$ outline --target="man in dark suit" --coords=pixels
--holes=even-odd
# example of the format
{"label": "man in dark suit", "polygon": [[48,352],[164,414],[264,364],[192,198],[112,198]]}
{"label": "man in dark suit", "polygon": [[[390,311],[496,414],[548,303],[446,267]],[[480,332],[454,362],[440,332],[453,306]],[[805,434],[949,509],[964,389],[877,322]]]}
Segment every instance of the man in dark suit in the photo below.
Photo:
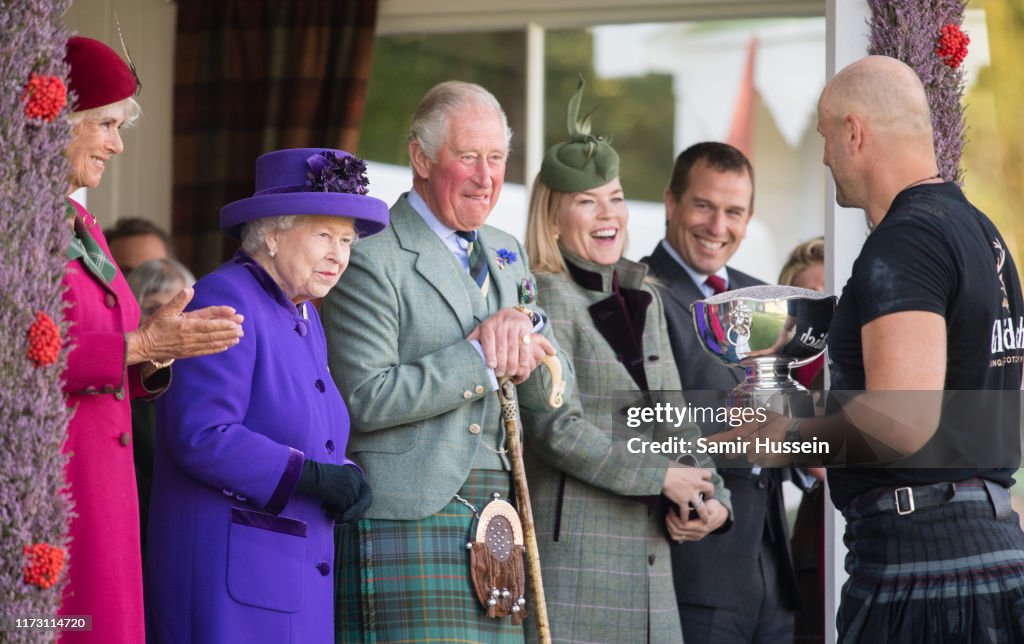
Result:
{"label": "man in dark suit", "polygon": [[[699,345],[689,308],[692,302],[723,291],[764,283],[726,265],[744,238],[753,212],[753,169],[741,151],[725,143],[705,142],[689,147],[678,156],[664,197],[667,223],[666,236],[645,261],[651,268],[650,274],[659,281],[673,352],[689,403],[720,406],[726,393],[742,380],[743,372],[715,361]],[[793,638],[793,612],[799,601],[789,546],[781,486],[784,470],[718,469],[732,494],[735,522],[728,532],[710,535],[700,542],[672,544],[673,579],[686,644],[766,643],[791,642]]]}

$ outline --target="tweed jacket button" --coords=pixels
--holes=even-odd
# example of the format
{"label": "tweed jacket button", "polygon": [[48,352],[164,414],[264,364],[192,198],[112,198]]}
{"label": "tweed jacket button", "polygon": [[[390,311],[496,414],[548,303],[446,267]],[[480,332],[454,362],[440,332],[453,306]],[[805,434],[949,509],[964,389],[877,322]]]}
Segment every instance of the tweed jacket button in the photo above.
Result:
{"label": "tweed jacket button", "polygon": [[107,384],[108,385],[104,385],[102,389],[102,393],[107,394],[113,393],[115,388],[111,385]]}
{"label": "tweed jacket button", "polygon": [[763,478],[759,478],[757,481],[756,485],[758,489],[762,489],[762,490],[767,488],[769,484],[767,480]]}
{"label": "tweed jacket button", "polygon": [[334,441],[330,439],[326,441],[325,445],[326,451],[327,449],[328,454],[333,454],[335,450],[335,446]]}
{"label": "tweed jacket button", "polygon": [[472,398],[473,395],[471,391],[467,389],[468,390],[464,390],[463,395],[464,399],[468,399]]}
{"label": "tweed jacket button", "polygon": [[650,554],[648,558],[649,565],[654,565],[654,564],[656,560],[656,555],[654,554]]}
{"label": "tweed jacket button", "polygon": [[131,441],[131,437],[129,432],[123,432],[120,437],[120,441],[121,445],[127,447]]}
{"label": "tweed jacket button", "polygon": [[315,383],[315,386],[318,391],[322,393],[325,392],[325,388],[326,388],[324,383],[321,379],[317,379]]}
{"label": "tweed jacket button", "polygon": [[330,565],[325,561],[321,561],[323,562],[318,563],[316,567],[318,569],[322,576],[327,576],[330,572]]}
{"label": "tweed jacket button", "polygon": [[117,301],[116,297],[111,293],[106,293],[104,299],[105,304],[108,308],[112,308],[116,305]]}
{"label": "tweed jacket button", "polygon": [[469,426],[469,432],[472,434],[477,435],[481,433],[481,426],[478,424],[474,423]]}
{"label": "tweed jacket button", "polygon": [[481,395],[479,394],[483,394],[485,390],[483,386],[481,385],[477,385],[474,390],[476,394]]}
{"label": "tweed jacket button", "polygon": [[82,391],[86,394],[92,395],[97,393],[97,391],[96,387],[92,386],[88,386]]}
{"label": "tweed jacket button", "polygon": [[114,392],[114,396],[116,400],[121,401],[119,400],[124,400],[125,396],[125,391],[123,387],[118,389]]}

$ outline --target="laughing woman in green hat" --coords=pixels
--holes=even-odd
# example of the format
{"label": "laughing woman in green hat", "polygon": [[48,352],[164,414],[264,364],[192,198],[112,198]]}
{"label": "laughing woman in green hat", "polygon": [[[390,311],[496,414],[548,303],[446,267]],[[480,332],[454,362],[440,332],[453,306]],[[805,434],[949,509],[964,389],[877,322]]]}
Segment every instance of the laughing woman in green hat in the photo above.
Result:
{"label": "laughing woman in green hat", "polygon": [[[679,467],[669,455],[632,454],[623,435],[613,440],[613,419],[625,400],[615,400],[615,392],[634,391],[638,400],[646,392],[681,389],[658,294],[645,280],[646,266],[623,258],[627,235],[628,212],[619,178],[619,157],[607,140],[590,134],[589,116],[578,121],[583,81],[568,105],[569,140],[548,149],[531,195],[526,247],[538,285],[538,298],[548,312],[558,343],[571,353],[576,370],[577,389],[558,412],[525,420],[528,471],[553,641],[672,642],[681,639],[667,539],[695,540],[729,525],[729,495],[711,465],[687,456]],[[683,426],[679,435],[692,443],[699,434],[696,426]],[[536,629],[529,622],[528,638],[536,640]]]}

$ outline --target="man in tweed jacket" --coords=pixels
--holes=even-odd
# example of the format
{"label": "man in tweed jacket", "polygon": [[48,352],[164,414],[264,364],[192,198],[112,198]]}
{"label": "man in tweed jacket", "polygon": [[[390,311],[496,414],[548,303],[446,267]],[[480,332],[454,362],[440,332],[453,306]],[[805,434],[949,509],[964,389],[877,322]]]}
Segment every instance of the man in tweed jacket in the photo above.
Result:
{"label": "man in tweed jacket", "polygon": [[465,544],[473,519],[471,504],[481,509],[493,492],[507,499],[510,487],[496,388],[498,376],[506,375],[519,385],[520,405],[537,412],[545,411],[552,384],[547,368],[536,369],[546,353],[560,356],[571,393],[572,370],[539,309],[524,312],[513,308],[535,288],[522,247],[513,237],[483,224],[501,192],[510,133],[498,102],[483,87],[450,81],[428,91],[412,119],[409,151],[414,174],[413,189],[393,204],[389,229],[354,246],[346,276],[323,302],[331,372],[348,405],[353,423],[348,455],[363,467],[376,500],[359,526],[347,526],[338,534],[338,641],[522,641],[522,626],[487,618],[471,592]]}

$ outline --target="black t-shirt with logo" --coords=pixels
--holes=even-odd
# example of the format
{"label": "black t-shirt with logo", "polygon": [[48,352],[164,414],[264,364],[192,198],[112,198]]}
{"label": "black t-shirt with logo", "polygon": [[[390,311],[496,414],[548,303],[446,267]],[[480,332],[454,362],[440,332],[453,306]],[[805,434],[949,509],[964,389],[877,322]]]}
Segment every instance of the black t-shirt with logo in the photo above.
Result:
{"label": "black t-shirt with logo", "polygon": [[[947,369],[944,389],[961,397],[963,404],[945,403],[939,429],[922,451],[939,444],[969,451],[982,445],[986,454],[998,454],[1000,458],[966,460],[970,466],[958,467],[957,458],[945,460],[951,468],[829,468],[829,480],[833,502],[840,508],[861,493],[873,489],[984,477],[1009,486],[1020,459],[1019,402],[1024,344],[1024,306],[1017,269],[1002,237],[989,219],[969,203],[957,185],[944,183],[913,187],[900,193],[879,225],[867,238],[839,301],[829,330],[828,353],[832,390],[862,390],[866,386],[860,328],[883,315],[906,311],[930,311],[945,317],[947,332]],[[983,394],[979,390],[1008,392]]]}

